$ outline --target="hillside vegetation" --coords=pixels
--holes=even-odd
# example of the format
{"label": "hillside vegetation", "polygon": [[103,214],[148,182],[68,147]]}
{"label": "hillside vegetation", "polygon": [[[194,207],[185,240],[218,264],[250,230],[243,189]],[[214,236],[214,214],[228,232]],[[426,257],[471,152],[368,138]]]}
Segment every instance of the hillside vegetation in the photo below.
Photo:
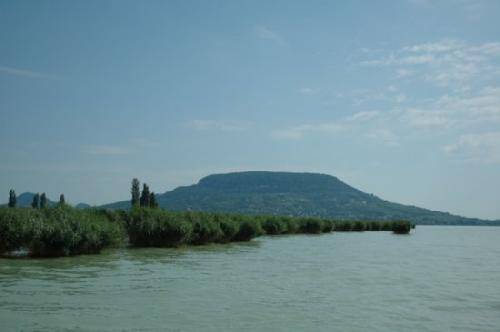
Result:
{"label": "hillside vegetation", "polygon": [[[396,220],[401,219],[408,220],[416,224],[431,225],[498,225],[498,222],[462,217],[443,212],[432,211],[421,208],[394,203],[383,200],[374,195],[365,193],[348,185],[331,175],[311,173],[269,172],[240,172],[234,173],[211,175],[200,180],[198,184],[179,188],[156,196],[159,206],[171,210],[180,211],[184,210],[235,213],[254,215],[279,215],[299,217],[312,217],[357,220]],[[130,201],[123,201],[102,206],[111,209],[130,209]]]}

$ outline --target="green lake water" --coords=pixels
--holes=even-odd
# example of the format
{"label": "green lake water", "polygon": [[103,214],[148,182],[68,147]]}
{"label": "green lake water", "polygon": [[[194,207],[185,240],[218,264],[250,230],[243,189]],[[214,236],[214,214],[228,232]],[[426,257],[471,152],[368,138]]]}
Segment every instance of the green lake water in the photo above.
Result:
{"label": "green lake water", "polygon": [[248,243],[176,249],[120,249],[106,251],[99,255],[52,259],[0,259],[0,331],[54,331],[67,330],[102,331],[385,331],[500,331],[500,227],[431,227],[419,226],[409,235],[394,235],[388,232],[336,233],[313,236],[301,235],[259,238]]}

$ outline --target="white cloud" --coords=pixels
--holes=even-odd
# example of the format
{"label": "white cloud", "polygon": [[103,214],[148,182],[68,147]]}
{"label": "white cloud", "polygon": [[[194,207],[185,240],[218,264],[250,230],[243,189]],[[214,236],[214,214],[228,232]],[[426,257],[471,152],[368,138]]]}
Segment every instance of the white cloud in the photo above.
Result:
{"label": "white cloud", "polygon": [[354,114],[346,118],[348,119],[345,120],[350,121],[368,121],[380,115],[380,112],[376,111],[363,111]]}
{"label": "white cloud", "polygon": [[482,80],[494,78],[500,70],[498,62],[500,59],[500,42],[489,42],[475,45],[469,44],[463,41],[446,39],[437,42],[417,44],[405,47],[395,51],[390,52],[378,59],[370,59],[362,61],[361,65],[367,66],[384,67],[390,67],[394,69],[397,78],[411,76],[415,76],[442,87],[453,86],[461,86],[469,83],[473,80]]}
{"label": "white cloud", "polygon": [[421,55],[412,55],[404,57],[399,58],[395,63],[404,65],[405,64],[413,65],[426,64],[431,64],[436,62],[437,60],[433,55],[429,54],[425,54]]}
{"label": "white cloud", "polygon": [[402,122],[406,123],[415,128],[424,129],[431,129],[435,128],[448,129],[465,129],[476,126],[480,126],[496,124],[500,124],[500,88],[496,87],[486,87],[478,91],[463,90],[451,95],[444,95],[434,100],[429,101],[421,105],[408,108],[396,113]]}
{"label": "white cloud", "polygon": [[389,85],[387,88],[388,91],[391,92],[397,92],[398,90],[398,88],[397,87],[393,85]]}
{"label": "white cloud", "polygon": [[432,53],[439,53],[446,52],[458,49],[464,46],[463,42],[455,40],[446,40],[446,39],[439,42],[427,43],[419,44],[403,48],[403,50],[411,52],[419,53],[423,52]]}
{"label": "white cloud", "polygon": [[303,87],[299,89],[299,93],[303,94],[304,95],[313,95],[317,93],[318,91],[315,89],[307,87]]}
{"label": "white cloud", "polygon": [[487,132],[485,133],[461,135],[456,143],[442,147],[443,149],[448,155],[457,155],[468,161],[487,163],[500,163],[500,132]]}
{"label": "white cloud", "polygon": [[271,134],[272,138],[290,140],[299,140],[311,135],[349,135],[353,134],[359,137],[365,137],[372,141],[374,140],[380,143],[390,146],[399,146],[399,138],[394,132],[387,128],[383,122],[389,117],[377,111],[362,111],[349,116],[343,117],[335,121],[311,124],[304,124],[285,128],[273,131]]}
{"label": "white cloud", "polygon": [[388,102],[392,104],[399,104],[405,102],[407,98],[406,94],[400,92],[399,88],[393,85],[388,85],[385,89],[375,90],[371,90],[363,89],[355,90],[349,93],[352,100],[353,105],[358,106],[365,104],[371,105],[373,101],[377,101]]}
{"label": "white cloud", "polygon": [[407,124],[413,127],[421,129],[445,128],[449,128],[454,125],[454,121],[443,114],[442,112],[434,110],[426,110],[411,108],[405,110],[402,114],[402,120]]}
{"label": "white cloud", "polygon": [[389,146],[399,146],[399,138],[395,133],[388,129],[375,129],[367,134],[366,136],[371,139],[381,142]]}
{"label": "white cloud", "polygon": [[282,36],[278,33],[272,29],[266,26],[262,25],[257,25],[255,26],[254,27],[254,32],[259,38],[273,41],[277,43],[282,44],[285,42]]}
{"label": "white cloud", "polygon": [[288,139],[295,140],[302,139],[306,134],[323,133],[323,134],[328,133],[332,134],[337,133],[348,128],[345,124],[334,122],[324,122],[326,123],[312,124],[305,124],[296,126],[292,126],[287,128],[276,130],[271,133],[271,137],[279,139]]}
{"label": "white cloud", "polygon": [[44,79],[57,79],[57,77],[55,76],[50,75],[33,71],[29,70],[10,67],[2,66],[0,66],[0,73],[3,73],[11,75],[29,78]]}
{"label": "white cloud", "polygon": [[397,78],[403,78],[413,76],[415,73],[415,71],[410,69],[400,68],[396,70]]}

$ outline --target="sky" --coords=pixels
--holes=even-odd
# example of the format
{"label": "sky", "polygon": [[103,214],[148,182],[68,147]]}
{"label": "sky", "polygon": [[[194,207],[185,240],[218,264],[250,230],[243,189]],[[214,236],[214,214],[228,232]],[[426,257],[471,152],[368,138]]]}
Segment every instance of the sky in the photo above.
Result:
{"label": "sky", "polygon": [[205,175],[232,171],[259,170],[319,172],[334,175],[350,185],[384,199],[472,217],[500,219],[500,1],[447,0],[341,1],[79,1],[0,1],[0,187],[7,200],[10,187],[18,192],[45,192],[54,200],[63,192],[69,202],[99,204],[128,199],[131,178],[137,177],[159,193],[196,182]]}

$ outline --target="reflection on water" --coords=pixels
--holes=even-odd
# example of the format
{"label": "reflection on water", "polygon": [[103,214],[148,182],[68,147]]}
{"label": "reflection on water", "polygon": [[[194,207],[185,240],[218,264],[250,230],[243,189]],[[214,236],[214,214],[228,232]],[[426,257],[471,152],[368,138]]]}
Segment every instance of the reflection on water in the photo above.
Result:
{"label": "reflection on water", "polygon": [[108,250],[99,255],[51,259],[0,259],[0,331],[29,330],[51,331],[64,329],[101,331],[106,330],[171,330],[175,331],[266,330],[272,331],[309,330],[399,331],[408,330],[431,331],[452,330],[500,331],[500,228],[452,227],[419,227],[409,236],[397,236],[387,232],[337,233],[315,236],[263,237],[251,242],[172,249],[165,248],[119,249]]}

